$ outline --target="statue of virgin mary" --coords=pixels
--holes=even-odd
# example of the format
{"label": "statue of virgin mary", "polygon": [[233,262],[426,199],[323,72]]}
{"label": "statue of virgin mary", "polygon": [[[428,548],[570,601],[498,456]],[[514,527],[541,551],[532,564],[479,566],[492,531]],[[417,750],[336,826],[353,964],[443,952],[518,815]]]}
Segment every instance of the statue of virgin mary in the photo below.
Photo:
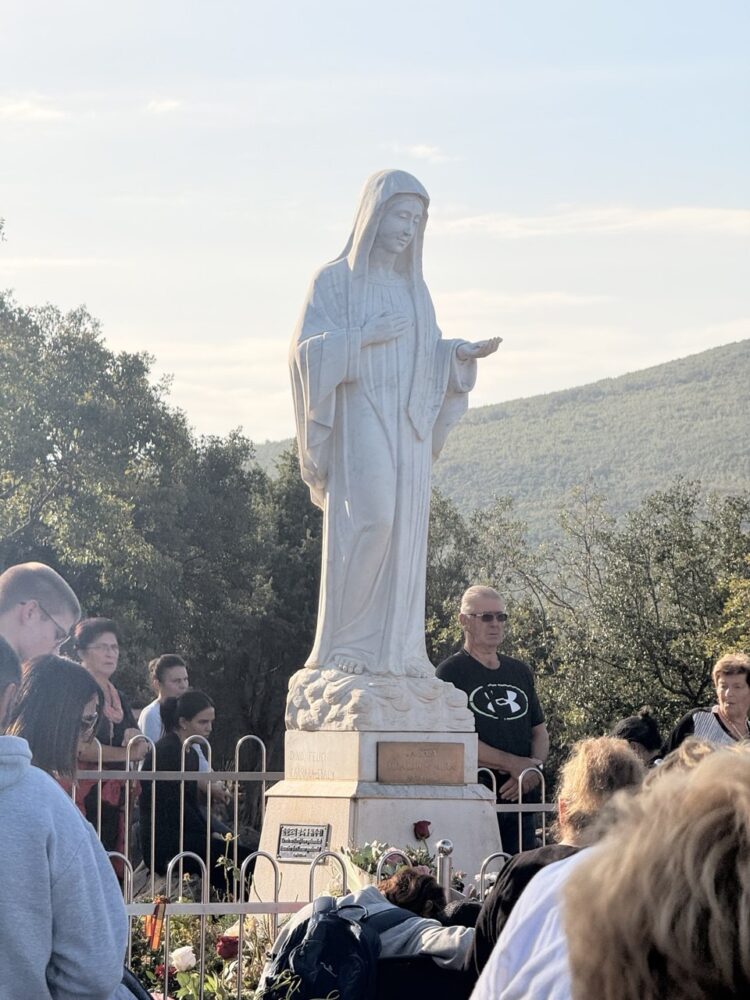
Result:
{"label": "statue of virgin mary", "polygon": [[[317,712],[317,724],[306,724],[311,684],[330,704],[332,692],[344,715],[362,701],[363,684],[354,682],[355,675],[436,680],[425,647],[425,582],[432,465],[449,432],[467,409],[467,395],[476,380],[476,359],[497,350],[498,339],[477,343],[442,338],[422,271],[422,250],[430,198],[421,183],[405,171],[387,170],[374,174],[366,183],[351,234],[342,254],[315,274],[289,353],[301,473],[324,517],[321,585],[315,643],[304,669],[292,678],[286,723],[292,728],[326,728]],[[433,690],[445,696],[445,685]],[[355,724],[327,728],[358,728]]]}

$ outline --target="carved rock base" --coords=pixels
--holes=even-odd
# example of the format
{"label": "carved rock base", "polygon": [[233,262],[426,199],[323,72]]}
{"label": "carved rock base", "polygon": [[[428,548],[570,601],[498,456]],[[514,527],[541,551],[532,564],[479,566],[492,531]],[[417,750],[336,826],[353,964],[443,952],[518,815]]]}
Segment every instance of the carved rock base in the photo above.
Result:
{"label": "carved rock base", "polygon": [[320,731],[439,732],[475,732],[474,718],[467,706],[467,694],[435,677],[396,677],[391,675],[351,674],[335,669],[302,668],[293,675],[289,683],[286,711],[286,730]]}

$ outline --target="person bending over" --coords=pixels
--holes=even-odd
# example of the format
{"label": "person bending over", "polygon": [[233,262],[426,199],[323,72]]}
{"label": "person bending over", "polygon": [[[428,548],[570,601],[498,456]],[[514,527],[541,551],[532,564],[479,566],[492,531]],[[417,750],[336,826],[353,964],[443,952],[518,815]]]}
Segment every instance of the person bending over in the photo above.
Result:
{"label": "person bending over", "polygon": [[63,783],[68,791],[76,778],[77,762],[80,747],[91,740],[98,720],[101,707],[101,693],[96,683],[86,670],[72,660],[54,655],[36,657],[25,665],[23,675],[6,733],[26,739],[33,756],[32,763]]}
{"label": "person bending over", "polygon": [[[445,907],[445,893],[432,875],[423,873],[414,868],[405,867],[376,887],[372,886],[350,893],[338,900],[338,909],[353,908],[354,917],[363,910],[369,915],[379,914],[395,906],[412,912],[414,916],[382,932],[380,936],[382,946],[378,968],[377,997],[389,1000],[419,996],[449,996],[455,1000],[469,995],[462,970],[474,930],[463,926],[445,926],[438,920]],[[312,915],[313,903],[298,911],[282,928],[272,948],[272,955],[266,965],[258,987],[258,995],[262,997],[267,977],[271,970],[273,957],[281,952],[287,939],[302,922]]]}

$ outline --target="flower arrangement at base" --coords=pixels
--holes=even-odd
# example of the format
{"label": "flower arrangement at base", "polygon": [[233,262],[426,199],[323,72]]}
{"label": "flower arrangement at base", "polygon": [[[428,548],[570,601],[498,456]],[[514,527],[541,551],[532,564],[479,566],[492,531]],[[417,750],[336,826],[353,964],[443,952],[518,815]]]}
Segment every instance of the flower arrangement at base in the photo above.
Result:
{"label": "flower arrangement at base", "polygon": [[[272,939],[270,917],[245,915],[241,977],[242,991],[238,997],[237,987],[239,955],[238,920],[236,915],[206,918],[205,965],[203,996],[206,1000],[252,1000]],[[149,939],[144,931],[143,920],[133,921],[133,946],[131,968],[138,979],[149,989],[156,1000],[197,1000],[200,996],[200,922],[197,916],[173,916],[170,921],[170,955],[165,957],[163,930],[157,942]],[[165,962],[169,962],[168,998],[163,998]]]}

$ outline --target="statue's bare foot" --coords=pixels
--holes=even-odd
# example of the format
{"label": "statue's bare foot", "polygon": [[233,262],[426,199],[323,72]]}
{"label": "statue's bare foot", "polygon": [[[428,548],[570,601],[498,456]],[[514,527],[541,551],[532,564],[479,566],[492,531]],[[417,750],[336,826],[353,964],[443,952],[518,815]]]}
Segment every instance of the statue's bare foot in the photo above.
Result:
{"label": "statue's bare foot", "polygon": [[416,659],[407,662],[404,666],[405,675],[410,677],[421,678],[434,677],[435,673],[433,665],[428,661],[424,661]]}
{"label": "statue's bare foot", "polygon": [[363,665],[353,660],[338,660],[335,665],[335,668],[345,673],[355,675],[359,675],[365,673]]}

